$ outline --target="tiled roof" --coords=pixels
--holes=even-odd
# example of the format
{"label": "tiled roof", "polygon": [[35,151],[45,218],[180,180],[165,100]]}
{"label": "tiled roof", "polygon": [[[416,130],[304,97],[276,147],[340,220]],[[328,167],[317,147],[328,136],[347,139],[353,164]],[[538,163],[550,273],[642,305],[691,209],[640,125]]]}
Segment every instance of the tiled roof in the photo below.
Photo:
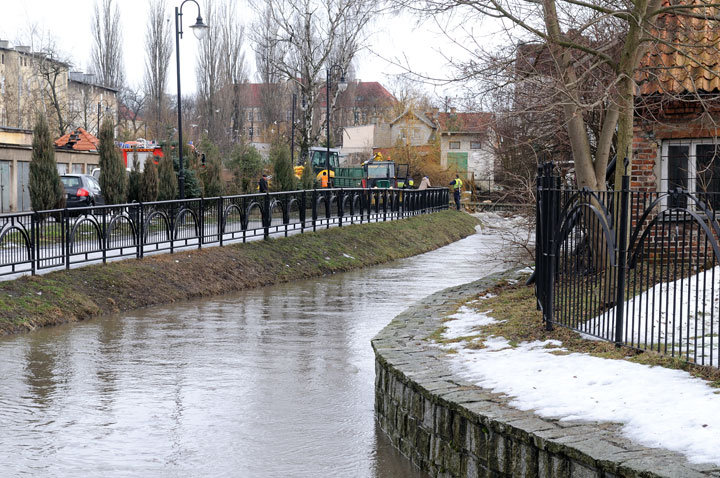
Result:
{"label": "tiled roof", "polygon": [[[397,101],[393,95],[384,87],[378,82],[371,82],[351,81],[348,85],[347,89],[342,93],[338,99],[338,106],[343,107],[360,107],[358,108],[377,106],[391,106]],[[325,87],[320,89],[319,98],[319,107],[326,107],[325,97],[326,98]],[[334,89],[334,85],[331,94],[332,96]]]}
{"label": "tiled roof", "polygon": [[262,106],[262,83],[244,83],[240,85],[239,91],[242,104],[246,107],[259,108]]}
{"label": "tiled roof", "polygon": [[97,151],[99,143],[99,139],[82,128],[78,128],[78,129],[61,137],[55,141],[55,147],[72,149],[76,151]]}
{"label": "tiled roof", "polygon": [[485,132],[491,124],[493,116],[491,113],[483,112],[477,112],[475,113],[438,113],[436,119],[440,132],[467,132],[476,133]]}
{"label": "tiled roof", "polygon": [[411,116],[416,118],[425,123],[429,127],[433,129],[437,127],[435,122],[429,113],[419,114],[413,111],[411,111],[409,107],[406,107],[403,113],[398,116],[389,122],[391,126],[398,122],[402,119],[407,116]]}
{"label": "tiled roof", "polygon": [[[720,22],[716,19],[720,14],[720,8],[699,6],[691,12],[701,18],[675,15],[671,12],[658,17],[654,33],[660,41],[653,42],[641,63],[642,70],[637,75],[638,93],[642,95],[657,93],[679,93],[703,91],[705,92],[720,91]],[[663,0],[663,7],[670,7],[670,0]],[[697,4],[703,0],[689,0]]]}

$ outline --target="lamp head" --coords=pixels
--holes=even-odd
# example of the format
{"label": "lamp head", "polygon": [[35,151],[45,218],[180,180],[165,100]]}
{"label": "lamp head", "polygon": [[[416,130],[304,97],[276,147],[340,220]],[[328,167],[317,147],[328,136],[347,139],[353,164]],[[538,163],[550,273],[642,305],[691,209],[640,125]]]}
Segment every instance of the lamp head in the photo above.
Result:
{"label": "lamp head", "polygon": [[202,40],[206,35],[209,28],[207,24],[204,23],[202,18],[199,14],[197,18],[195,24],[189,27],[192,29],[194,35],[198,40]]}
{"label": "lamp head", "polygon": [[341,92],[345,91],[348,85],[344,74],[342,74],[340,80],[338,84],[338,88],[340,92]]}

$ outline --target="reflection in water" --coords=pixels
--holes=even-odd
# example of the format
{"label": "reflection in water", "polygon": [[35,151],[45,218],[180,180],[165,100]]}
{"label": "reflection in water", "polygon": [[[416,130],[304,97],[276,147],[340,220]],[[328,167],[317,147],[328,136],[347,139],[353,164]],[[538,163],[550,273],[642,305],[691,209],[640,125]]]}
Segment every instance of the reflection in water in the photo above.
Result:
{"label": "reflection in water", "polygon": [[494,237],[476,235],[437,251],[376,268],[165,307],[150,309],[0,340],[0,451],[0,467],[7,475],[46,476],[104,475],[119,476],[327,476],[423,476],[395,451],[373,421],[374,362],[369,340],[396,315],[413,302],[441,288],[467,282],[501,267],[482,254],[483,246]]}

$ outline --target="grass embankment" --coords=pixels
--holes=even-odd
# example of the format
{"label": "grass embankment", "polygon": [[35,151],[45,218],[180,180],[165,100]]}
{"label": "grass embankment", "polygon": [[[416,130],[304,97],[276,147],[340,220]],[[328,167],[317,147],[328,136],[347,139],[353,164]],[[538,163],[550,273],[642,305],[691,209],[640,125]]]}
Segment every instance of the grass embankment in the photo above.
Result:
{"label": "grass embankment", "polygon": [[31,276],[0,283],[0,335],[29,330],[38,327],[82,320],[109,313],[221,294],[248,288],[319,276],[387,262],[426,252],[473,234],[477,220],[468,214],[451,211],[437,213],[396,221],[343,227],[269,240],[160,255],[90,266],[38,276]]}
{"label": "grass embankment", "polygon": [[[534,288],[523,285],[523,281],[513,285],[503,281],[491,289],[479,295],[469,298],[461,304],[477,311],[486,313],[499,322],[480,327],[477,332],[466,336],[452,339],[443,339],[444,326],[437,330],[428,338],[440,343],[464,342],[464,348],[484,348],[484,338],[491,336],[504,337],[512,347],[522,342],[554,340],[561,341],[563,350],[556,350],[555,354],[584,353],[602,358],[624,360],[642,364],[684,370],[697,377],[710,381],[712,386],[720,388],[720,369],[688,363],[681,358],[663,355],[656,352],[637,350],[626,346],[617,347],[611,342],[584,339],[580,334],[568,328],[557,326],[551,332],[544,329],[541,313],[537,310]],[[491,293],[495,297],[482,298],[486,293]]]}

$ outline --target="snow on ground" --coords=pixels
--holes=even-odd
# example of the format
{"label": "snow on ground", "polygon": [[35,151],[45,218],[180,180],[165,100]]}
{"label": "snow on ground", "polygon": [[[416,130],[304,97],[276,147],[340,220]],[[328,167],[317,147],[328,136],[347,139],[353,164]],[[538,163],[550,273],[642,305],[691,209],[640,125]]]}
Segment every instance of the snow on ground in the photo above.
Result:
{"label": "snow on ground", "polygon": [[[703,381],[682,371],[642,365],[620,360],[603,359],[580,353],[558,355],[551,352],[562,350],[560,342],[552,341],[522,343],[513,349],[505,338],[492,336],[485,339],[486,349],[466,349],[457,343],[442,347],[456,350],[447,356],[455,373],[478,386],[511,396],[510,405],[521,410],[531,410],[543,417],[565,420],[603,421],[621,423],[624,435],[644,446],[662,448],[682,453],[693,463],[720,463],[720,394]],[[488,315],[461,308],[446,325],[445,338],[461,337],[483,324],[491,323],[493,319]]]}
{"label": "snow on ground", "polygon": [[[626,308],[630,323],[626,322],[626,343],[650,346],[654,343],[656,351],[658,343],[663,349],[667,342],[668,350],[674,350],[692,358],[697,354],[696,363],[718,365],[718,334],[720,330],[720,267],[716,267],[686,278],[668,282],[660,282],[646,291],[627,301]],[[617,308],[612,309],[584,323],[581,327],[582,331],[597,336],[606,336],[605,327],[609,321],[613,324]]]}
{"label": "snow on ground", "polygon": [[443,334],[443,338],[452,339],[474,335],[479,332],[479,328],[483,326],[493,324],[499,321],[487,315],[487,313],[478,313],[466,306],[461,306],[456,313],[447,317],[448,321],[444,323],[446,329]]}

